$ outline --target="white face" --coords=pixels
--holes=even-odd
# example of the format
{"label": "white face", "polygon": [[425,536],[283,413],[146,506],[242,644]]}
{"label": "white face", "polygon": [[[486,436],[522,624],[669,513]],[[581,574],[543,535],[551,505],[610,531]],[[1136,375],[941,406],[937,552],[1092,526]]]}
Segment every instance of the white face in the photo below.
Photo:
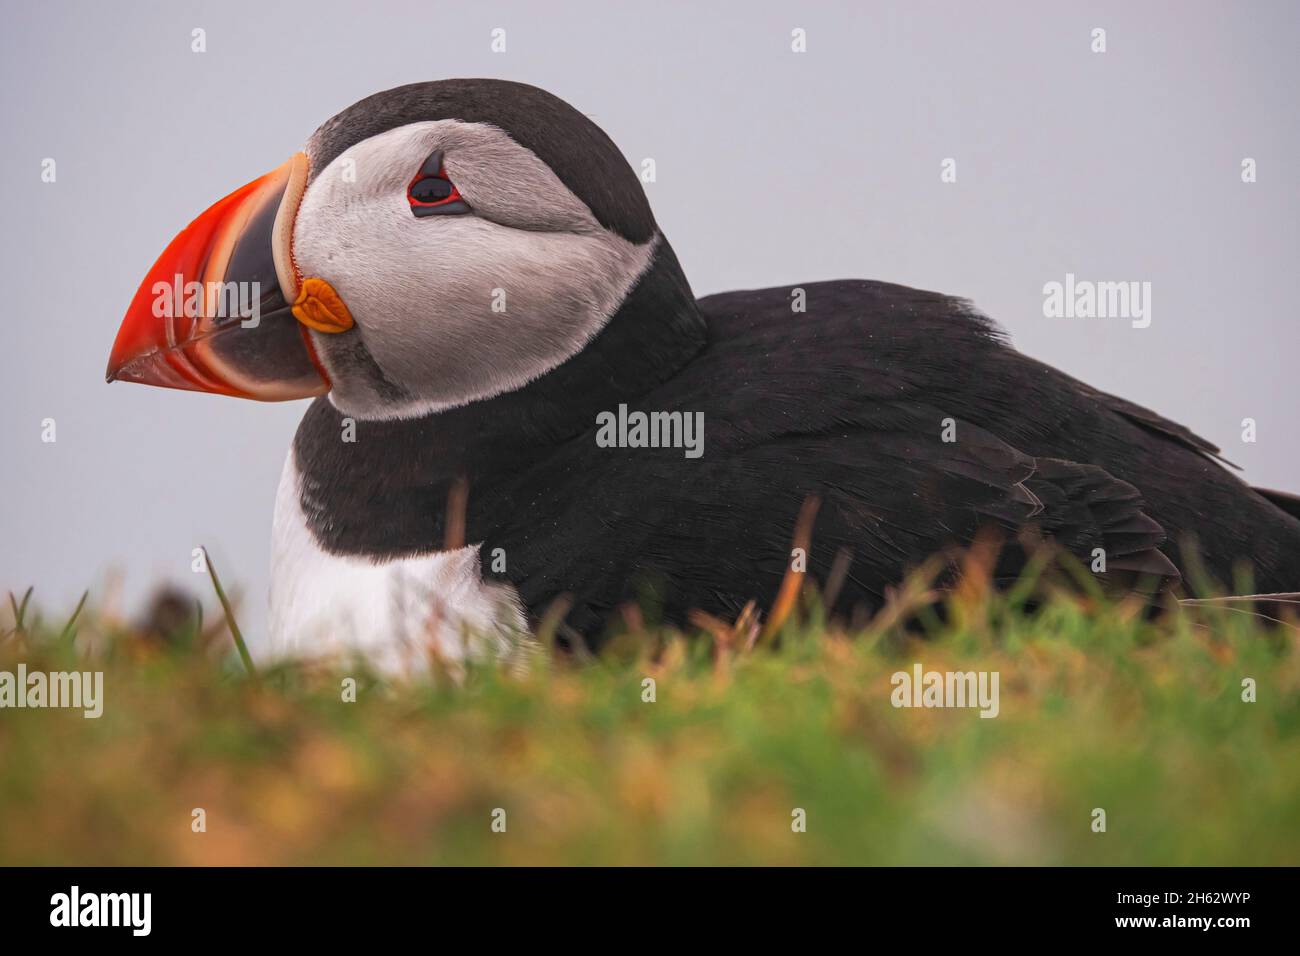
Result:
{"label": "white face", "polygon": [[[649,264],[657,237],[639,246],[605,229],[539,158],[493,125],[444,120],[409,124],[366,139],[336,157],[313,180],[303,196],[293,230],[292,253],[301,275],[325,278],[342,297],[356,326],[340,334],[309,333],[332,380],[331,400],[342,412],[361,418],[409,418],[520,388],[577,353],[605,324]],[[434,150],[441,150],[446,174],[470,206],[469,213],[416,217],[408,202],[407,187]]]}

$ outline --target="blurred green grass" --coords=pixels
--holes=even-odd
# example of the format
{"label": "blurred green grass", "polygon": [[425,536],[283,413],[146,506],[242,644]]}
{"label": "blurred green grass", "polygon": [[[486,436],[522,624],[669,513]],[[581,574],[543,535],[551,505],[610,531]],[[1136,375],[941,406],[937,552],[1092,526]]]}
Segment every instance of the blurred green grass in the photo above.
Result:
{"label": "blurred green grass", "polygon": [[[524,676],[478,665],[460,687],[443,680],[386,684],[356,669],[266,665],[246,676],[227,634],[148,636],[86,605],[75,626],[0,618],[0,669],[103,669],[105,708],[99,720],[62,710],[0,710],[0,864],[1242,864],[1293,865],[1300,861],[1300,666],[1294,629],[1263,629],[1252,616],[1219,608],[1188,608],[1151,622],[1133,605],[1058,596],[1032,612],[986,592],[966,597],[922,638],[884,616],[856,631],[823,621],[813,605],[782,630],[778,641],[745,651],[725,633],[650,631],[621,638],[592,662],[546,652]],[[982,720],[975,710],[894,709],[890,676],[918,662],[927,670],[999,671],[1001,715]],[[1257,681],[1258,702],[1242,702],[1242,679]],[[1107,833],[1092,832],[1093,808],[1106,810]],[[193,808],[206,811],[206,832],[191,831]],[[357,679],[356,702],[344,702],[341,681]],[[795,807],[806,812],[806,832],[791,831]],[[646,678],[655,680],[655,702],[642,700]],[[505,833],[492,828],[496,809],[505,810]]]}

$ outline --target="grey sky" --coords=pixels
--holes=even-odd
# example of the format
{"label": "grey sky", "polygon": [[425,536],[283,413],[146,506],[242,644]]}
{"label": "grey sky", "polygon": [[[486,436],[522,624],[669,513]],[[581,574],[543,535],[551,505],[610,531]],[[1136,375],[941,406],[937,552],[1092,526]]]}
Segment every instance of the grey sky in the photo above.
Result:
{"label": "grey sky", "polygon": [[[1300,86],[1300,3],[660,3],[314,2],[8,3],[0,46],[2,277],[0,408],[0,589],[35,585],[45,607],[62,611],[113,567],[124,572],[129,610],[162,577],[209,595],[189,570],[191,548],[207,543],[227,580],[244,586],[246,627],[259,634],[264,618],[270,522],[277,477],[303,404],[272,406],[102,381],[109,348],[131,295],[167,241],[211,202],[284,161],[323,120],[365,95],[409,81],[490,75],[542,85],[594,117],[633,162],[656,159],[650,199],[698,294],[843,277],[879,278],[967,296],[1009,331],[1016,346],[1093,384],[1154,408],[1219,443],[1254,483],[1298,491],[1295,264],[1300,260],[1300,126],[1293,101]],[[1153,322],[1142,330],[1121,319],[1045,319],[1042,286],[1073,271],[1080,279],[1150,281]],[[1258,160],[1258,183],[1241,183],[1242,158]],[[1092,28],[1107,29],[1107,53],[1090,52]],[[41,183],[42,158],[57,159],[57,183]],[[794,27],[807,30],[807,54],[789,50]],[[206,29],[207,53],[190,52],[192,28]],[[1258,420],[1258,442],[1242,443],[1241,420]],[[506,29],[507,52],[490,52],[492,28]],[[957,160],[957,183],[939,181],[944,158]],[[40,441],[44,418],[57,420],[57,442]]]}

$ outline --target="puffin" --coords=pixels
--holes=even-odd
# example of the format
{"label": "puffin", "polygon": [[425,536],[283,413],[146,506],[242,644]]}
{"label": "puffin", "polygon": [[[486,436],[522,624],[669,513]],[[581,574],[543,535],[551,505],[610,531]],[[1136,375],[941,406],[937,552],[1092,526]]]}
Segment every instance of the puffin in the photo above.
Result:
{"label": "puffin", "polygon": [[547,620],[561,638],[594,650],[616,632],[629,604],[657,623],[683,627],[698,612],[725,620],[776,604],[793,571],[839,582],[830,611],[879,610],[911,570],[989,539],[999,542],[990,572],[998,585],[1015,580],[1040,544],[1071,555],[1104,586],[1121,592],[1185,594],[1184,576],[1228,587],[1245,568],[1260,593],[1300,589],[1300,497],[1251,487],[1227,469],[1218,448],[1183,426],[1015,351],[1000,328],[963,298],[857,278],[696,297],[634,171],[610,138],[577,108],[534,86],[495,79],[450,79],[402,86],[364,98],[325,122],[289,161],[206,209],[166,247],[132,300],[112,348],[106,378],[271,402],[311,398],[288,452],[276,498],[271,553],[269,645],[283,655],[356,654],[383,672],[405,673],[434,656],[456,667],[473,658],[518,659]]}

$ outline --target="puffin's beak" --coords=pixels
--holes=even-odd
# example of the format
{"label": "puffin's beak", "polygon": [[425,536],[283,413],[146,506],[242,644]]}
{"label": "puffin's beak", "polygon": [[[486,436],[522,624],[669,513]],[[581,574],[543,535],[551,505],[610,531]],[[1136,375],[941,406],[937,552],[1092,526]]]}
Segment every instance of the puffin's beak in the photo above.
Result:
{"label": "puffin's beak", "polygon": [[301,291],[290,248],[294,220],[307,180],[308,160],[299,152],[281,167],[239,189],[205,211],[170,243],[139,286],[118,332],[108,363],[107,381],[121,380],[270,401],[290,400],[324,394],[330,385],[318,362],[308,332],[290,307]]}

